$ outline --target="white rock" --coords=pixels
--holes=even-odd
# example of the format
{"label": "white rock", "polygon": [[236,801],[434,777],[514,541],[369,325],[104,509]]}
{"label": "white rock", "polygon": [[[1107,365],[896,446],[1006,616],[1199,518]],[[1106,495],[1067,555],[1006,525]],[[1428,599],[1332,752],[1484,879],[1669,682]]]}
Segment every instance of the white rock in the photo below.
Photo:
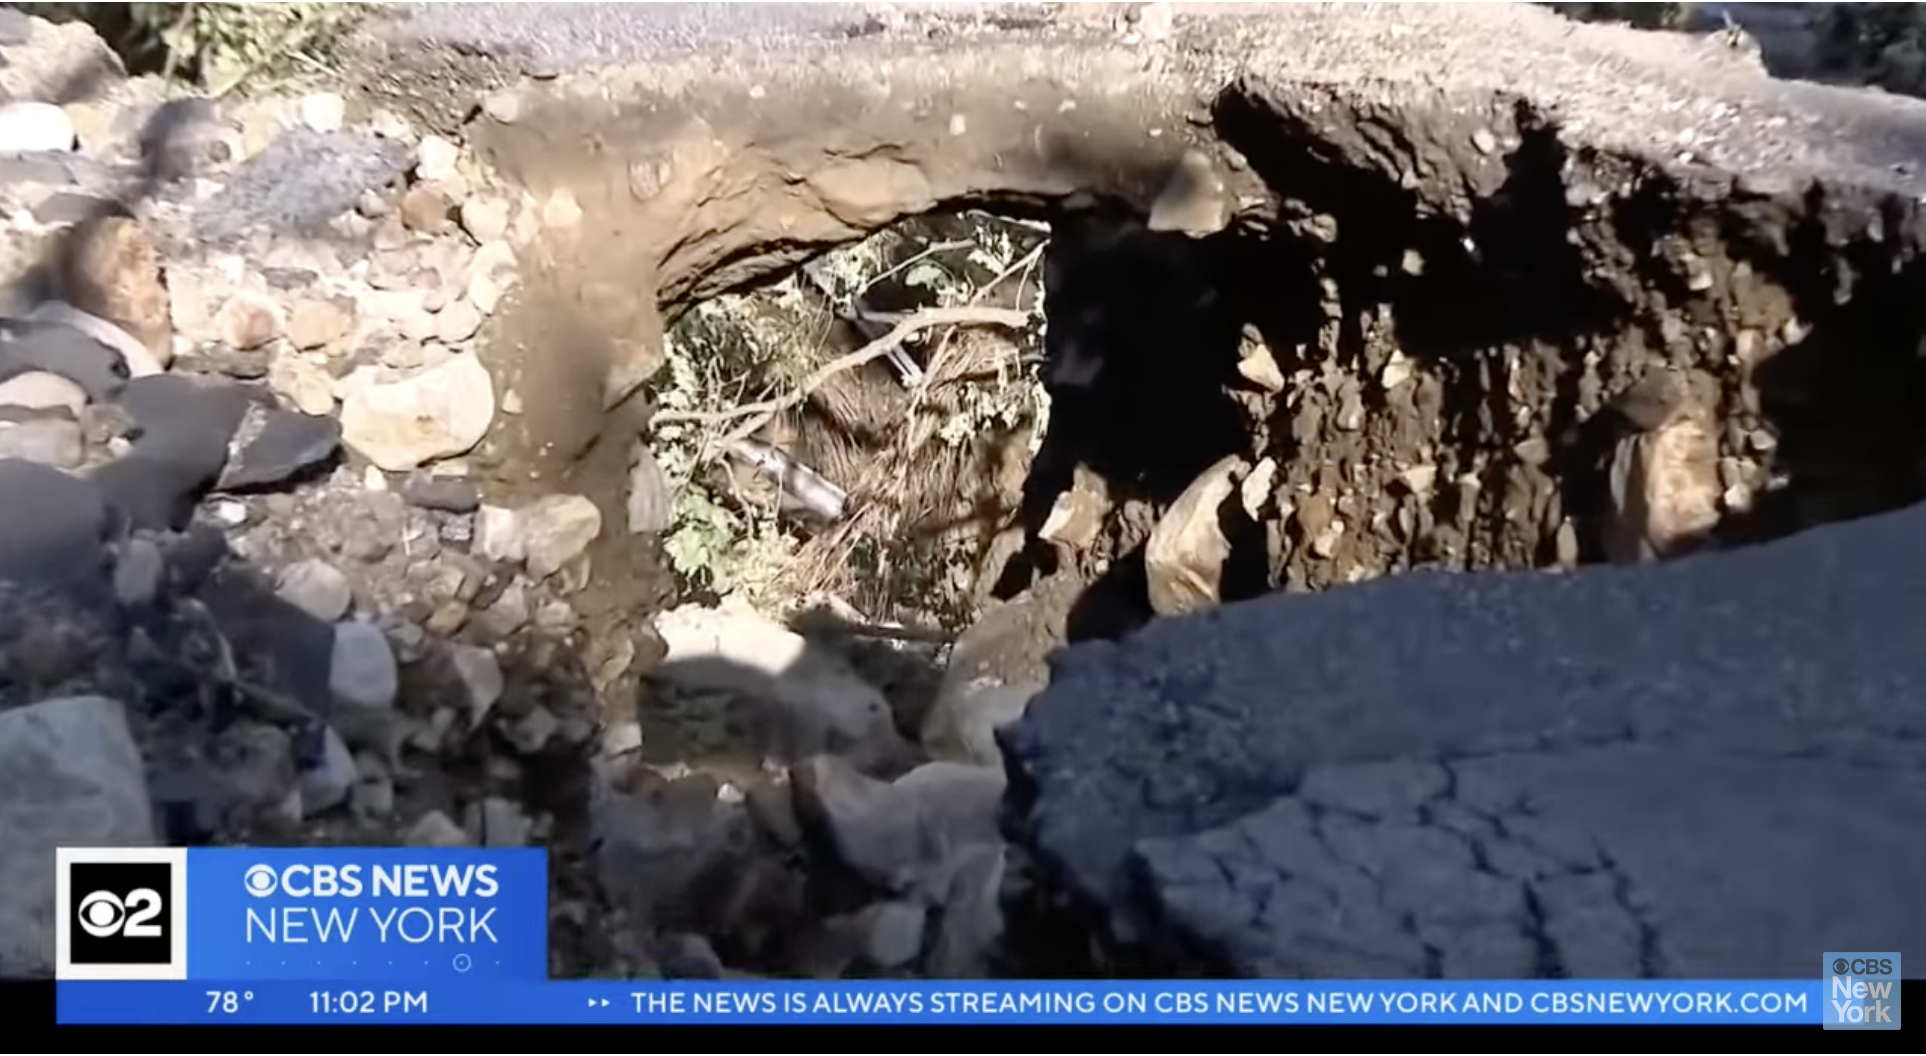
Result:
{"label": "white rock", "polygon": [[998,943],[1004,931],[1001,892],[1006,862],[1006,849],[998,843],[971,847],[959,853],[951,871],[951,888],[941,900],[944,908],[935,945],[924,969],[928,978],[971,979],[988,977],[990,970],[988,955]]}
{"label": "white rock", "polygon": [[521,520],[516,511],[484,504],[477,511],[474,530],[474,545],[476,552],[489,559],[513,564],[524,561],[528,553]]}
{"label": "white rock", "polygon": [[465,300],[457,300],[443,308],[435,317],[434,337],[445,345],[456,345],[471,339],[479,329],[484,317],[482,310]]}
{"label": "white rock", "polygon": [[572,227],[581,221],[583,215],[581,207],[573,194],[565,189],[555,191],[544,204],[542,214],[543,225],[553,228],[561,228]]}
{"label": "white rock", "polygon": [[633,534],[657,534],[667,532],[672,525],[674,513],[673,504],[666,481],[646,442],[637,441],[632,450],[626,509],[629,532]]}
{"label": "white rock", "polygon": [[886,698],[835,655],[809,644],[804,638],[732,599],[715,609],[689,605],[659,614],[654,625],[666,646],[666,655],[653,674],[658,680],[691,690],[726,692],[748,707],[747,715],[767,754],[796,759],[827,751],[842,754],[863,771],[884,768],[904,758],[907,746],[898,734]]}
{"label": "white rock", "polygon": [[79,468],[84,459],[84,440],[80,424],[74,420],[62,418],[40,418],[21,422],[0,422],[0,459],[18,459],[63,469]]}
{"label": "white rock", "polygon": [[0,856],[0,978],[48,978],[54,967],[55,848],[62,846],[149,846],[156,841],[143,761],[120,703],[100,697],[74,697],[40,702],[0,713],[0,846],[6,849]]}
{"label": "white rock", "polygon": [[460,219],[463,227],[477,242],[484,245],[501,240],[507,236],[510,224],[510,207],[506,200],[494,196],[478,195],[463,202],[460,208]]}
{"label": "white rock", "polygon": [[330,726],[325,732],[322,758],[317,765],[301,774],[299,788],[304,813],[310,817],[333,809],[346,801],[359,777],[353,756],[339,733]]}
{"label": "white rock", "polygon": [[416,175],[421,181],[438,183],[447,181],[455,175],[461,149],[457,145],[438,135],[430,134],[423,137],[418,146]]}
{"label": "white rock", "polygon": [[451,649],[451,662],[469,695],[470,726],[479,726],[486,718],[489,711],[500,698],[505,688],[504,677],[497,658],[492,650],[478,646],[456,645]]}
{"label": "white rock", "polygon": [[76,131],[71,120],[61,107],[46,102],[14,102],[0,105],[0,154],[72,151],[76,145]]}
{"label": "white rock", "polygon": [[378,136],[403,142],[413,142],[416,134],[412,126],[403,118],[388,109],[378,109],[369,116],[369,128]]}
{"label": "white rock", "polygon": [[[352,376],[347,385],[341,417],[344,442],[387,472],[403,472],[435,459],[465,453],[482,440],[493,420],[496,404],[492,380],[477,356],[463,353],[410,376],[389,379],[375,373],[359,379]],[[375,370],[364,366],[356,375]]]}
{"label": "white rock", "polygon": [[530,573],[540,578],[548,577],[579,556],[601,532],[601,513],[593,502],[579,495],[556,495],[543,498],[517,511]]}
{"label": "white rock", "polygon": [[268,377],[270,387],[297,409],[306,414],[325,417],[333,412],[335,404],[334,379],[325,368],[297,354],[284,354],[276,357],[270,366]]}
{"label": "white rock", "polygon": [[445,814],[439,811],[432,811],[422,817],[403,834],[403,841],[407,846],[418,847],[454,848],[471,846],[472,842],[464,830]]}
{"label": "white rock", "polygon": [[290,566],[281,574],[278,591],[280,597],[320,620],[332,623],[345,615],[352,604],[352,589],[345,574],[328,562],[311,558]]}
{"label": "white rock", "polygon": [[1207,608],[1220,602],[1221,575],[1231,549],[1218,520],[1225,501],[1237,490],[1238,479],[1251,468],[1240,457],[1228,456],[1199,475],[1171,506],[1159,522],[1145,546],[1145,561],[1149,579],[1149,601],[1159,615],[1170,616]]}
{"label": "white rock", "polygon": [[45,371],[30,371],[18,375],[0,384],[0,406],[22,407],[32,409],[66,408],[77,416],[88,403],[86,391],[75,382],[63,376]]}
{"label": "white rock", "polygon": [[918,892],[939,897],[949,890],[959,851],[970,846],[999,844],[997,817],[1005,785],[1004,775],[996,769],[941,762],[926,764],[890,784],[860,774],[841,758],[817,755],[793,769],[793,786],[799,818],[824,833],[842,861],[869,881],[898,892]]}
{"label": "white rock", "polygon": [[325,134],[339,131],[345,123],[346,111],[345,101],[340,95],[330,92],[317,92],[304,97],[299,102],[298,107],[301,120],[313,131]]}
{"label": "white rock", "polygon": [[352,621],[336,624],[329,685],[337,700],[361,708],[384,711],[393,708],[399,690],[398,669],[392,648],[380,628],[368,622]]}
{"label": "white rock", "polygon": [[503,124],[512,124],[520,118],[523,109],[521,93],[510,90],[506,90],[492,93],[483,100],[483,111],[492,119]]}

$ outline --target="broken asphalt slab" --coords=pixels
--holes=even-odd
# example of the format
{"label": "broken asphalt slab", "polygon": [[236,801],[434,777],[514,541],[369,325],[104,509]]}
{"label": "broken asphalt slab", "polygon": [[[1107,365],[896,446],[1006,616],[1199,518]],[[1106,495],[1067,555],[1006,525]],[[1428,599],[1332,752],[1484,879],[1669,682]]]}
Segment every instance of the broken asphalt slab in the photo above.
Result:
{"label": "broken asphalt slab", "polygon": [[1117,939],[1239,974],[1402,977],[1537,974],[1680,977],[1804,977],[1812,950],[1851,940],[1890,946],[1926,939],[1915,893],[1926,883],[1926,658],[1916,628],[1926,605],[1925,508],[1822,528],[1755,548],[1636,568],[1593,567],[1571,575],[1414,573],[1312,595],[1278,595],[1152,626],[1124,641],[1072,647],[1022,721],[1000,732],[1012,776],[1011,834],[1037,852],[1056,881],[1102,913]]}

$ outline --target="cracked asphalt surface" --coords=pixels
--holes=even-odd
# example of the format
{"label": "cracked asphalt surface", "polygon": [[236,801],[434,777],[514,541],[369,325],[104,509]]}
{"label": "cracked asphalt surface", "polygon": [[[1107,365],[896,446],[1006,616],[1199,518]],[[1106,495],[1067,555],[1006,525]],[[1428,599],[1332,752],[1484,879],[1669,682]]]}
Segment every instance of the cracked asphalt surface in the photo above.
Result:
{"label": "cracked asphalt surface", "polygon": [[1926,882],[1926,658],[1914,630],[1926,600],[1926,510],[1913,509],[1819,529],[1760,547],[1661,565],[1552,574],[1411,574],[1312,595],[1279,595],[1153,626],[1124,641],[1071,648],[1024,719],[1002,733],[1021,801],[1016,829],[1127,940],[1217,950],[1240,975],[1333,977],[1804,977],[1816,952],[1857,941],[1894,949],[1926,941],[1926,919],[1914,895]]}

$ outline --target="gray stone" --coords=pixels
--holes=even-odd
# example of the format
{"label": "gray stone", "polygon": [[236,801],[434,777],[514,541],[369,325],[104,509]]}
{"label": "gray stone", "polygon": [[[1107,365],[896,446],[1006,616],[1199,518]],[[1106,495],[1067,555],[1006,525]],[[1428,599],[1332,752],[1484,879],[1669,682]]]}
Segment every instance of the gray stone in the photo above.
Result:
{"label": "gray stone", "polygon": [[1003,774],[994,770],[941,762],[926,764],[890,784],[867,777],[839,758],[817,755],[794,768],[792,785],[798,819],[825,835],[843,862],[874,884],[899,892],[916,891],[939,899],[949,888],[956,852],[966,847],[998,843],[997,815],[1004,787]]}
{"label": "gray stone", "polygon": [[661,534],[672,526],[674,514],[673,500],[664,477],[647,444],[638,441],[632,455],[626,509],[629,532],[636,534]]}
{"label": "gray stone", "polygon": [[346,615],[353,602],[352,588],[346,576],[332,564],[318,559],[309,559],[298,562],[284,570],[280,577],[278,593],[280,597],[320,620],[333,623]]}
{"label": "gray stone", "polygon": [[699,935],[681,933],[667,938],[660,952],[661,967],[665,978],[714,980],[724,978],[724,965],[708,940]]}
{"label": "gray stone", "polygon": [[504,848],[527,846],[530,834],[530,821],[519,805],[511,801],[498,797],[490,797],[482,802],[482,842],[485,847]]}
{"label": "gray stone", "polygon": [[[1000,739],[1026,792],[1011,832],[1035,850],[1049,880],[1107,912],[1111,937],[1184,960],[1202,950],[1243,974],[1342,977],[1545,973],[1744,978],[1792,977],[1826,936],[1875,930],[1899,944],[1926,936],[1907,894],[1926,881],[1926,847],[1908,834],[1926,810],[1926,665],[1907,616],[1926,593],[1926,566],[1916,560],[1926,509],[1917,508],[1820,528],[1758,547],[1637,568],[1581,568],[1568,575],[1414,573],[1305,596],[1280,595],[1155,624],[1120,642],[1077,646],[1063,657],[1051,685]],[[1551,952],[1532,952],[1538,928]]]}
{"label": "gray stone", "polygon": [[137,607],[149,604],[158,594],[165,572],[165,560],[159,547],[147,538],[134,538],[126,541],[120,551],[113,575],[113,586],[117,600],[123,605]]}
{"label": "gray stone", "polygon": [[450,660],[468,695],[470,727],[480,726],[486,719],[489,711],[501,697],[505,687],[504,677],[498,659],[492,650],[478,646],[456,645],[450,649]]}
{"label": "gray stone", "polygon": [[955,643],[935,702],[921,724],[922,745],[934,758],[983,766],[1001,766],[1001,756],[993,736],[996,728],[1020,718],[1032,698],[1049,680],[1048,657],[1066,642],[1068,614],[1085,587],[1076,576],[1062,575],[1050,578],[984,613]]}
{"label": "gray stone", "polygon": [[382,630],[371,622],[351,621],[337,624],[334,629],[334,644],[329,685],[337,701],[359,708],[374,711],[386,711],[393,708],[399,691],[399,672],[392,648]]}
{"label": "gray stone", "polygon": [[7,850],[0,858],[0,977],[46,978],[52,975],[54,958],[55,848],[62,846],[146,846],[157,841],[143,763],[120,703],[100,697],[80,697],[46,701],[0,713],[0,842]]}
{"label": "gray stone", "polygon": [[343,132],[323,133],[302,127],[285,131],[265,149],[239,166],[221,190],[194,213],[198,235],[215,243],[229,243],[256,227],[320,234],[333,219],[349,211],[365,191],[387,185],[406,171],[410,150],[392,140]]}
{"label": "gray stone", "polygon": [[416,821],[403,835],[403,841],[407,846],[418,847],[456,848],[472,846],[473,842],[464,830],[445,814],[439,811],[431,811]]}
{"label": "gray stone", "polygon": [[550,710],[537,706],[525,715],[506,725],[503,732],[518,752],[527,755],[537,754],[547,747],[560,728],[559,722]]}
{"label": "gray stone", "polygon": [[915,961],[922,951],[928,912],[922,905],[908,902],[886,902],[869,907],[858,915],[858,926],[863,939],[863,955],[872,965],[887,969],[904,967]]}
{"label": "gray stone", "polygon": [[346,802],[359,777],[354,758],[342,736],[330,727],[324,731],[321,756],[299,775],[299,788],[305,813],[311,817],[331,810]]}
{"label": "gray stone", "polygon": [[666,646],[666,656],[654,669],[652,677],[679,690],[727,695],[740,723],[764,755],[788,762],[825,752],[848,758],[860,770],[882,773],[907,759],[908,747],[897,732],[886,698],[833,654],[811,645],[805,638],[734,601],[714,609],[689,604],[657,615],[655,627]]}
{"label": "gray stone", "polygon": [[107,574],[104,545],[113,524],[105,494],[95,485],[45,465],[16,459],[0,461],[0,542],[0,579],[29,583],[62,583],[103,581]]}

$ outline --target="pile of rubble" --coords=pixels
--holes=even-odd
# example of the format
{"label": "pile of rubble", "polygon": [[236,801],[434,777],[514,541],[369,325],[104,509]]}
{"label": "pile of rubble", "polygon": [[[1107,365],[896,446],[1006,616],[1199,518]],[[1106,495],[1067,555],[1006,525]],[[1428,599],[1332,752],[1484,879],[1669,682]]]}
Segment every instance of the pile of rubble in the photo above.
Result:
{"label": "pile of rubble", "polygon": [[[510,467],[487,456],[487,439],[521,403],[487,353],[488,322],[515,292],[518,253],[546,229],[584,222],[566,193],[543,201],[497,186],[463,146],[328,94],[230,104],[168,98],[158,83],[120,76],[113,55],[83,29],[5,15],[0,188],[10,298],[0,325],[0,831],[7,882],[0,897],[0,975],[42,975],[52,967],[50,850],[57,844],[250,843],[549,846],[555,861],[553,968],[560,974],[717,975],[729,965],[763,972],[979,974],[991,970],[1005,853],[994,822],[1004,780],[993,760],[933,763],[898,729],[907,719],[831,647],[741,610],[685,608],[664,614],[592,671],[572,595],[590,582],[589,544],[621,530],[626,496],[555,494],[501,507],[484,501]],[[725,776],[645,759],[635,708],[611,701],[617,677],[655,674],[652,704],[717,724],[722,741],[755,745],[756,766]],[[85,100],[57,105],[48,69],[77,56],[107,73]]]}

